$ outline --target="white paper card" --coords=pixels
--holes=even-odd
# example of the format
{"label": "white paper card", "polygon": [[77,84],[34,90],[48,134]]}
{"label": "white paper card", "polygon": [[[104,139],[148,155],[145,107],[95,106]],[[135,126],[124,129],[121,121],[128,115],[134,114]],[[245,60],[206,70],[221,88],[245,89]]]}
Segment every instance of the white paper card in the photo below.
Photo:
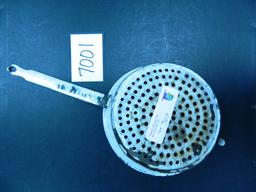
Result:
{"label": "white paper card", "polygon": [[72,34],[70,35],[71,43],[71,78],[72,82],[77,82],[98,81],[103,81],[103,53],[102,38],[103,40],[102,34]]}
{"label": "white paper card", "polygon": [[147,130],[146,133],[146,139],[147,139],[156,143],[160,144],[163,142],[165,134],[169,124],[178,96],[179,92],[175,89],[170,87],[164,86],[162,89],[161,93],[160,93],[158,101],[152,117]]}

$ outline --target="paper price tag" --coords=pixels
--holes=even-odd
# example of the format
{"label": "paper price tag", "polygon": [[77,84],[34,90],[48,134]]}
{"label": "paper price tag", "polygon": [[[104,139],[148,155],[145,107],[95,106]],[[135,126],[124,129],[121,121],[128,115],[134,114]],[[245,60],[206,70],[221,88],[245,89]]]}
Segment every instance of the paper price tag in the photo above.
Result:
{"label": "paper price tag", "polygon": [[102,38],[102,34],[72,34],[70,35],[71,43],[71,76],[72,82],[76,82],[97,81],[103,81],[103,53]]}
{"label": "paper price tag", "polygon": [[146,133],[146,139],[157,143],[160,144],[163,142],[165,134],[169,124],[178,96],[179,92],[176,89],[165,86],[162,89],[161,93],[160,93],[158,101],[152,117],[147,130]]}

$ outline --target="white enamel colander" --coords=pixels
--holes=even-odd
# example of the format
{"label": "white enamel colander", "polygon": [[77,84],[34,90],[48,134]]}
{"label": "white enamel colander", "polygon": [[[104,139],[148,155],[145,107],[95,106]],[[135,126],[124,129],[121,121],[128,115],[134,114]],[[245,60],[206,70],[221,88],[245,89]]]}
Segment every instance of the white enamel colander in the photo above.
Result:
{"label": "white enamel colander", "polygon": [[[25,70],[16,65],[11,65],[7,70],[13,75],[20,76],[29,81],[87,102],[103,107],[103,117],[104,129],[108,140],[113,150],[127,165],[136,170],[143,173],[158,176],[174,175],[193,167],[203,160],[210,152],[213,148],[216,142],[220,128],[220,113],[217,100],[208,84],[198,75],[189,69],[175,64],[165,63],[158,63],[135,69],[122,76],[114,85],[107,95],[87,89],[43,74],[32,70]],[[160,145],[146,139],[145,134],[157,103],[159,95],[163,86],[169,86],[179,91],[179,95],[163,141]]]}

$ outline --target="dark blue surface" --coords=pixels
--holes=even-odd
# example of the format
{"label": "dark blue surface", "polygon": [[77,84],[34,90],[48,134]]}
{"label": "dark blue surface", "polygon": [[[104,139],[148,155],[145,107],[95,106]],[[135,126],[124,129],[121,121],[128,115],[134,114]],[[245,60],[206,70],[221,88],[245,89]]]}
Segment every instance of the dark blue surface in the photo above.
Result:
{"label": "dark blue surface", "polygon": [[[173,1],[90,1],[64,0],[60,1],[32,0],[8,0],[0,2],[0,119],[0,192],[38,191],[38,192],[131,191],[256,191],[256,49],[256,4],[254,0],[185,1],[181,0]],[[133,68],[159,62],[173,62],[190,68],[202,76],[212,87],[220,103],[222,118],[221,135],[226,141],[226,146],[222,148],[216,146],[207,159],[191,170],[173,177],[160,178],[141,174],[126,166],[115,154],[110,147],[103,131],[101,108],[68,97],[29,83],[9,75],[4,69],[13,62],[25,68],[36,70],[70,81],[70,33],[93,33],[101,31],[104,35],[104,83],[80,83],[79,85],[107,93],[118,78]]]}

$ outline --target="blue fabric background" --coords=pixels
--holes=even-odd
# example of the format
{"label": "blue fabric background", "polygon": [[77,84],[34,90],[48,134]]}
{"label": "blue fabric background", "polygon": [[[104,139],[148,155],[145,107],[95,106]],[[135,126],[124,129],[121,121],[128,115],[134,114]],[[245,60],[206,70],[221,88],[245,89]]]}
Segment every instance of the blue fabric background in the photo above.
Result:
{"label": "blue fabric background", "polygon": [[[61,0],[8,0],[0,2],[0,153],[0,192],[51,192],[124,191],[205,191],[211,192],[233,191],[256,191],[256,22],[256,3],[252,0],[207,0],[187,1],[183,0],[139,1]],[[125,165],[113,152],[105,136],[102,121],[102,109],[29,83],[9,75],[6,71],[7,66],[14,62],[27,69],[33,69],[65,80],[70,81],[70,33],[100,33],[104,34],[104,82],[92,83],[77,83],[82,86],[106,93],[123,74],[137,67],[159,62],[173,62],[189,68],[201,75],[211,86],[219,101],[222,115],[221,135],[226,141],[226,146],[222,148],[217,146],[205,160],[193,169],[176,176],[163,178],[144,175],[133,170]]]}

